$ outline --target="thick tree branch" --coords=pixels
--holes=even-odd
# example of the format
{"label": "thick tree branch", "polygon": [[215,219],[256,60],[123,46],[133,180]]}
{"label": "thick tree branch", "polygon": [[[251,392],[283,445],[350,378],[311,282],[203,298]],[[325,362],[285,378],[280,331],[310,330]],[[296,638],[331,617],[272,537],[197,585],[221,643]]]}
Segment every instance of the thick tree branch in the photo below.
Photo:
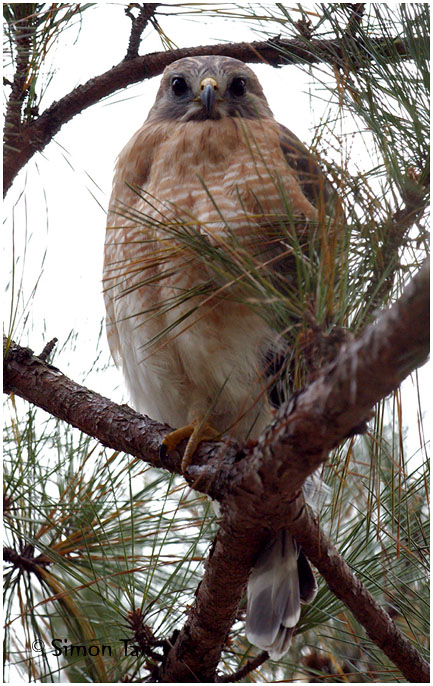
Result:
{"label": "thick tree branch", "polygon": [[[187,475],[192,486],[221,501],[224,516],[189,618],[168,655],[162,678],[167,681],[213,680],[221,651],[233,620],[255,558],[270,530],[287,527],[294,533],[330,586],[346,603],[371,637],[400,668],[410,681],[419,681],[426,670],[425,664],[383,611],[376,615],[377,604],[355,578],[347,575],[347,566],[313,524],[307,526],[300,490],[307,476],[325,461],[329,451],[368,418],[375,403],[395,389],[407,375],[427,359],[429,340],[429,269],[427,263],[408,286],[399,300],[370,326],[357,341],[344,345],[337,357],[314,382],[280,410],[255,447],[240,451],[231,443],[201,444]],[[162,465],[158,450],[161,438],[169,428],[135,413],[126,406],[118,406],[67,379],[58,370],[43,363],[28,350],[12,344],[6,355],[4,375],[5,391],[12,391],[97,438],[104,444],[147,460],[153,465],[180,473],[180,456],[177,452],[167,456]],[[405,659],[397,662],[404,645]]]}
{"label": "thick tree branch", "polygon": [[5,392],[14,393],[79,429],[85,433],[98,439],[102,444],[144,460],[156,467],[165,467],[174,473],[181,473],[181,454],[168,455],[163,465],[159,456],[159,448],[162,438],[171,429],[166,425],[157,423],[145,416],[137,413],[126,405],[119,405],[100,395],[76,383],[64,375],[55,367],[45,362],[28,348],[24,348],[3,337],[3,344],[5,357],[3,382]]}
{"label": "thick tree branch", "polygon": [[345,437],[351,435],[361,423],[370,418],[371,411],[377,401],[393,391],[411,371],[425,362],[429,351],[429,264],[427,260],[420,271],[408,285],[400,299],[373,322],[356,341],[344,344],[335,360],[321,371],[320,376],[294,399],[291,406],[286,404],[280,408],[273,422],[264,433],[255,452],[257,456],[255,467],[251,466],[255,471],[260,470],[261,463],[267,459],[265,453],[272,453],[275,472],[280,472],[290,453],[290,461],[285,466],[289,483],[294,484],[298,482],[296,474],[298,466],[294,464],[293,455],[300,455],[304,471],[312,472],[326,459],[325,455]]}
{"label": "thick tree branch", "polygon": [[[307,63],[312,64],[324,61],[345,66],[344,50],[337,40],[308,40],[302,37],[291,40],[276,39],[262,42],[221,44],[186,48],[155,53],[123,61],[105,73],[94,78],[76,88],[60,100],[55,102],[29,125],[23,126],[8,138],[6,130],[5,136],[8,146],[5,150],[4,159],[4,176],[3,191],[5,195],[16,175],[36,152],[41,152],[57,133],[63,125],[85,109],[118,90],[138,82],[161,74],[166,66],[176,60],[186,56],[209,55],[226,55],[252,63],[267,63],[273,66],[279,66],[296,63]],[[402,59],[410,56],[406,46],[399,38],[393,41],[376,38],[377,50],[383,50],[384,54],[392,47],[392,57],[397,53]]]}
{"label": "thick tree branch", "polygon": [[[409,285],[400,299],[370,326],[357,341],[344,345],[334,362],[324,369],[320,376],[291,402],[281,407],[272,423],[263,434],[252,452],[231,466],[222,501],[223,518],[204,578],[198,590],[192,613],[168,656],[162,675],[164,681],[173,681],[210,680],[216,669],[218,656],[217,641],[223,647],[226,635],[247,581],[251,565],[271,530],[284,527],[294,532],[297,520],[306,516],[300,490],[307,476],[313,473],[326,459],[329,451],[369,418],[374,404],[395,389],[412,370],[424,362],[428,354],[429,338],[429,271],[427,263]],[[374,610],[378,606],[365,589],[360,597],[361,583],[352,575],[350,579],[341,574],[342,588],[348,589],[352,599],[350,606],[357,619],[392,660],[399,657],[392,645],[406,646],[406,661],[398,664],[411,681],[427,670],[427,665],[382,610],[382,621],[376,621]],[[309,551],[315,549],[314,562],[327,581],[329,574],[333,589],[339,586],[338,569],[349,570],[341,558],[341,565],[322,566],[320,557],[317,553],[318,538],[316,534],[309,541]],[[190,473],[196,472],[198,489],[209,466],[191,467]],[[224,608],[219,613],[214,600],[224,597]],[[359,600],[369,597],[367,607]],[[222,617],[228,625],[219,622]]]}

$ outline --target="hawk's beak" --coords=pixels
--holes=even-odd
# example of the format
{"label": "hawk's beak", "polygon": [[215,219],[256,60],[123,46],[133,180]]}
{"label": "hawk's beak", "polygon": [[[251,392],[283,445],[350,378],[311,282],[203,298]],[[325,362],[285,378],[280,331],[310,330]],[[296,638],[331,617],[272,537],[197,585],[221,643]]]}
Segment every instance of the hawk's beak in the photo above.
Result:
{"label": "hawk's beak", "polygon": [[208,117],[211,113],[216,100],[216,92],[218,89],[218,84],[216,80],[212,77],[208,77],[203,79],[200,85],[200,98],[205,108]]}

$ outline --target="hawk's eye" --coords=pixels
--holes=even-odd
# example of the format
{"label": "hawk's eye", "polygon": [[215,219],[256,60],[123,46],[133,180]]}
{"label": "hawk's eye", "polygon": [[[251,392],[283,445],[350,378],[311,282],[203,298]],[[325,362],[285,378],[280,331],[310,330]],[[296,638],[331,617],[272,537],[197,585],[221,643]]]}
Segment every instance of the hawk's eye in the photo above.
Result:
{"label": "hawk's eye", "polygon": [[246,80],[241,77],[235,77],[230,84],[229,91],[232,96],[240,97],[244,95],[246,91]]}
{"label": "hawk's eye", "polygon": [[187,84],[184,78],[178,76],[173,78],[171,85],[173,93],[177,96],[181,96],[185,94],[187,92],[188,88]]}

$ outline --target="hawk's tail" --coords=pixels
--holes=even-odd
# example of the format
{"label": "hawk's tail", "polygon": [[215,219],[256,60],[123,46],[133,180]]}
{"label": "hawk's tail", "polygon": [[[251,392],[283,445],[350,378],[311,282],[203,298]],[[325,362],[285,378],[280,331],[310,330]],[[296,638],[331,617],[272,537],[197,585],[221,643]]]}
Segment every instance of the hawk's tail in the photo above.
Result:
{"label": "hawk's tail", "polygon": [[[246,632],[249,641],[254,645],[269,652],[271,659],[280,659],[288,649],[296,625],[300,616],[300,604],[312,602],[317,592],[317,584],[309,562],[303,551],[288,531],[282,530],[262,551],[251,573],[248,585],[248,594]],[[309,504],[317,506],[326,496],[327,489],[317,476],[314,475],[308,479],[304,488],[304,497]]]}
{"label": "hawk's tail", "polygon": [[300,616],[300,603],[309,603],[314,599],[317,589],[316,581],[309,563],[305,555],[294,539],[286,530],[282,530],[277,536],[261,553],[249,579],[246,632],[249,641],[254,645],[269,652],[271,658],[277,660],[287,651],[296,625]]}

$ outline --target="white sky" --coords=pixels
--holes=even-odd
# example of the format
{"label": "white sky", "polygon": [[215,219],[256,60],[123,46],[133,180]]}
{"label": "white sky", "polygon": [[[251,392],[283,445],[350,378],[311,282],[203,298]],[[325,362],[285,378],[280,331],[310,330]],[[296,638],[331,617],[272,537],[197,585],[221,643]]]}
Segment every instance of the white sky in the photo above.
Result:
{"label": "white sky", "polygon": [[[106,207],[109,199],[114,162],[119,151],[144,120],[153,102],[159,82],[158,78],[136,85],[83,112],[62,128],[55,140],[20,173],[7,197],[5,206],[7,239],[4,273],[11,274],[11,237],[14,229],[16,254],[15,289],[19,284],[23,270],[23,249],[27,237],[26,263],[24,269],[24,301],[29,300],[29,320],[16,327],[14,334],[17,341],[40,352],[45,342],[56,336],[60,346],[72,329],[79,332],[78,345],[74,355],[66,354],[55,357],[55,364],[77,381],[82,380],[94,362],[98,334],[104,313],[101,279]],[[42,105],[43,109],[81,83],[107,70],[122,59],[126,51],[131,22],[124,14],[124,4],[102,3],[84,13],[82,28],[67,29],[47,63],[55,65],[55,73]],[[276,118],[291,129],[306,143],[312,140],[314,127],[327,104],[309,97],[310,80],[302,70],[292,66],[276,69],[262,65],[251,65],[259,77]],[[162,17],[159,22],[177,46],[202,45],[212,42],[258,40],[259,36],[248,28],[247,22],[183,19]],[[90,374],[85,382],[89,387],[117,401],[124,399],[121,377],[112,366],[112,374]],[[147,29],[139,54],[162,50],[160,39],[152,29]],[[406,422],[416,428],[415,400],[405,407]],[[102,360],[109,360],[109,353],[104,334],[101,343],[103,349]],[[6,295],[5,318],[8,330],[10,291]],[[43,270],[34,297],[29,298],[40,273],[45,252]]]}

